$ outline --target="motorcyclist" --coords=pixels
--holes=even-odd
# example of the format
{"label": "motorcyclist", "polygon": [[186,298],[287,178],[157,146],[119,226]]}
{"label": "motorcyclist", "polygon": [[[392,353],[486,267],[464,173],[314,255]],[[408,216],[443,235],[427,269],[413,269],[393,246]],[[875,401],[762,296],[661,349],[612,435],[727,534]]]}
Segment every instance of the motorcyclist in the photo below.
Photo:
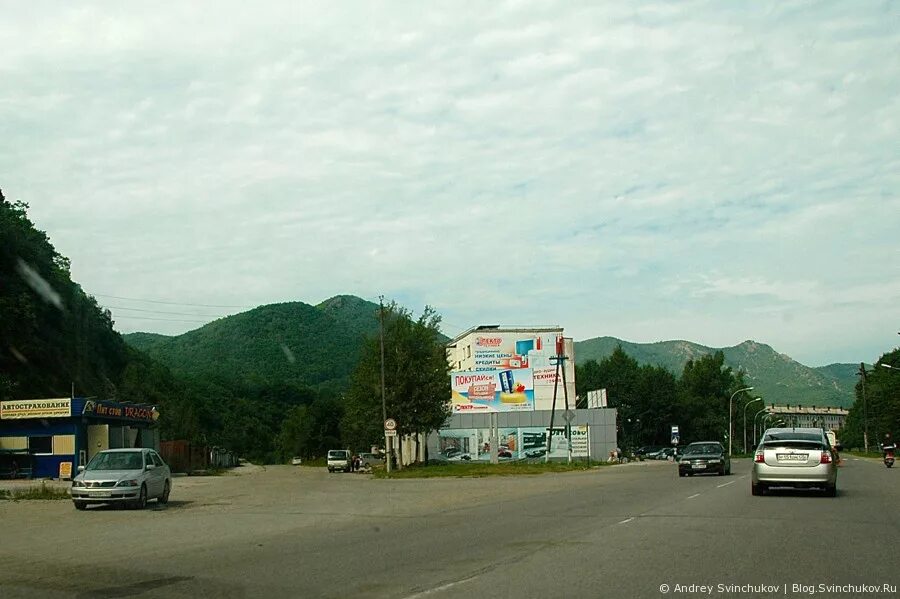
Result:
{"label": "motorcyclist", "polygon": [[893,453],[896,451],[896,445],[892,439],[890,433],[886,433],[882,445],[882,449],[883,457],[886,457],[889,451]]}

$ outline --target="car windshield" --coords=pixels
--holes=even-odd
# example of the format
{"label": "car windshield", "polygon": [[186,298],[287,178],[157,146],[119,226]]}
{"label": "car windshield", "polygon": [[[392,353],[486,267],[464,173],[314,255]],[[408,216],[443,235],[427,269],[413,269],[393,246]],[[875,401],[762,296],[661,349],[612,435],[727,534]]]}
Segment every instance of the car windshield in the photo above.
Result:
{"label": "car windshield", "polygon": [[85,470],[92,471],[133,470],[139,470],[143,468],[143,461],[141,452],[106,452],[96,455],[87,466]]}
{"label": "car windshield", "polygon": [[328,459],[346,459],[347,455],[347,453],[343,451],[330,451],[328,454]]}
{"label": "car windshield", "polygon": [[692,445],[687,448],[685,452],[687,454],[699,454],[722,453],[722,448],[717,444],[712,443],[710,444],[706,444]]}

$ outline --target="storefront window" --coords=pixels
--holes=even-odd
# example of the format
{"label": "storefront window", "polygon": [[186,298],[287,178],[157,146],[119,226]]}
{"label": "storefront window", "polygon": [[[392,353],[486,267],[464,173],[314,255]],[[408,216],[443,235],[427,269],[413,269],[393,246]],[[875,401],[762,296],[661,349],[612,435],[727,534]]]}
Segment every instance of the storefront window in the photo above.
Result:
{"label": "storefront window", "polygon": [[35,454],[53,454],[53,436],[31,436],[29,439],[29,452]]}

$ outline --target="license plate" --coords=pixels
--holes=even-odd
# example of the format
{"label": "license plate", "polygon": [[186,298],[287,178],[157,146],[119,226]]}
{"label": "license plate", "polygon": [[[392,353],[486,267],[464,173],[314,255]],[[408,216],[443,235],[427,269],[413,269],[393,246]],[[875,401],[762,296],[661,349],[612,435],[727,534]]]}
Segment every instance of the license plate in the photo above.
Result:
{"label": "license plate", "polygon": [[807,461],[808,454],[777,454],[777,459],[780,461]]}
{"label": "license plate", "polygon": [[694,464],[692,467],[692,468],[697,469],[705,469],[707,466],[704,464]]}
{"label": "license plate", "polygon": [[108,491],[101,491],[99,492],[94,492],[93,491],[92,496],[97,497],[111,497],[112,493]]}

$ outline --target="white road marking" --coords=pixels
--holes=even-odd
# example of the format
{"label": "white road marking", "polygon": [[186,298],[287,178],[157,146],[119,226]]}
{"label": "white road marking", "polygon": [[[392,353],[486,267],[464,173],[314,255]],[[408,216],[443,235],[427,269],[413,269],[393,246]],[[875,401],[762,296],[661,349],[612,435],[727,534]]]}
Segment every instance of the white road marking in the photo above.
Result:
{"label": "white road marking", "polygon": [[737,481],[731,481],[729,482],[718,485],[717,484],[717,488],[721,488],[730,485]]}
{"label": "white road marking", "polygon": [[404,599],[415,599],[446,590],[458,585],[471,581],[478,577],[480,575],[476,575],[452,582],[408,596]]}
{"label": "white road marking", "polygon": [[631,517],[619,522],[619,524],[622,524],[627,523],[635,519],[633,518],[635,517]]}
{"label": "white road marking", "polygon": [[688,497],[687,499],[690,499],[698,497],[701,494],[699,493],[693,495]]}

